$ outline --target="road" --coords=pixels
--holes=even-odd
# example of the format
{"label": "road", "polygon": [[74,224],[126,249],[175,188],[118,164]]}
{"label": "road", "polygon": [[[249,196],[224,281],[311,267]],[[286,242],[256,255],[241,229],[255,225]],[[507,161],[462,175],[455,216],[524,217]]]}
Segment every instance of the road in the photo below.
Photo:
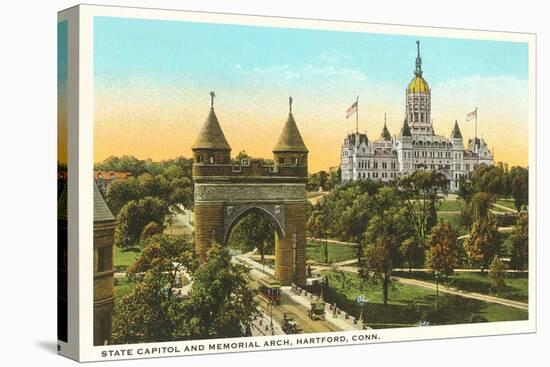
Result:
{"label": "road", "polygon": [[[296,303],[283,293],[281,297],[281,305],[278,305],[273,308],[273,317],[276,322],[282,325],[283,323],[283,313],[290,313],[294,314],[296,320],[303,333],[310,333],[327,332],[340,331],[335,325],[327,321],[317,320],[314,321],[310,319],[304,307]],[[260,306],[266,314],[270,314],[267,303],[264,299],[259,297],[260,302]]]}
{"label": "road", "polygon": [[[276,305],[273,309],[273,318],[277,324],[282,325],[283,323],[283,313],[290,313],[294,314],[296,320],[303,333],[314,333],[321,332],[342,331],[333,324],[326,320],[311,320],[308,315],[308,309],[293,300],[284,292],[281,293],[281,305]],[[267,303],[265,299],[259,296],[257,297],[261,309],[265,314],[270,315],[270,311]],[[252,278],[250,285],[252,288],[257,289],[258,285],[256,278],[259,274],[255,271],[250,272]]]}

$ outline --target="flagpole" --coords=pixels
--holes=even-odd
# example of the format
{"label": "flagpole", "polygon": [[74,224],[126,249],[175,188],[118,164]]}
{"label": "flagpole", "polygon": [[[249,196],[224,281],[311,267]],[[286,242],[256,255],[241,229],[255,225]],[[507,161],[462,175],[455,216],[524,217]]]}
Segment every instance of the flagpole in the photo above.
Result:
{"label": "flagpole", "polygon": [[475,114],[475,140],[476,152],[477,150],[477,133],[478,117],[478,109],[476,105]]}
{"label": "flagpole", "polygon": [[358,134],[358,109],[359,111],[358,104],[358,98],[357,96],[356,103],[356,134]]}

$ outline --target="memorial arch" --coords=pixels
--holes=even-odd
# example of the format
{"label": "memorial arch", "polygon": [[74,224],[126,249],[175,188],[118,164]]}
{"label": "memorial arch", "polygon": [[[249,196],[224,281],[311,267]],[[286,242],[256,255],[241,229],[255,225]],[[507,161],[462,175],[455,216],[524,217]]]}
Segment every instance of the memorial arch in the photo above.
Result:
{"label": "memorial arch", "polygon": [[271,224],[275,231],[275,276],[284,285],[296,284],[303,285],[306,280],[306,218],[307,202],[306,195],[308,151],[304,143],[292,113],[292,98],[289,98],[289,114],[280,136],[273,149],[273,160],[269,161],[259,158],[230,159],[231,150],[214,110],[214,93],[211,93],[211,107],[207,118],[192,148],[194,157],[193,176],[195,195],[195,245],[200,261],[205,261],[207,249],[215,242],[226,245],[232,228],[243,216],[252,211],[259,213]]}

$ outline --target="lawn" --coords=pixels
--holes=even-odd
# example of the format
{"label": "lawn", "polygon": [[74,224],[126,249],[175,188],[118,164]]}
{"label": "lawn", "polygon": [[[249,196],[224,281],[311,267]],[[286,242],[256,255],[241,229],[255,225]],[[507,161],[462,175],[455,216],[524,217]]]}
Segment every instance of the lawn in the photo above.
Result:
{"label": "lawn", "polygon": [[443,221],[450,224],[453,229],[457,232],[459,236],[463,235],[468,233],[468,229],[464,227],[461,226],[460,221],[460,214],[458,213],[442,213],[438,212],[437,215],[438,217],[438,221]]}
{"label": "lawn", "polygon": [[[495,294],[491,289],[490,284],[490,279],[488,273],[474,272],[457,272],[450,276],[448,280],[440,279],[440,282],[449,286],[456,288],[460,290],[479,293],[508,299],[528,303],[528,277],[527,273],[509,273],[506,282],[506,289],[499,294]],[[410,274],[407,272],[399,272],[394,275],[410,278],[427,281],[435,283],[435,281],[432,274],[427,272],[413,272]]]}
{"label": "lawn", "polygon": [[501,199],[496,201],[496,204],[506,207],[515,211],[516,211],[515,205],[513,200],[507,200]]}
{"label": "lawn", "polygon": [[[340,308],[356,317],[360,315],[360,308],[354,299],[359,295],[365,295],[368,301],[364,309],[364,318],[369,326],[375,328],[406,327],[415,326],[421,321],[428,321],[433,325],[444,325],[476,322],[497,321],[524,320],[528,317],[527,312],[505,306],[497,305],[458,296],[441,293],[437,296],[435,291],[421,287],[394,283],[389,295],[388,305],[383,305],[382,289],[380,285],[367,284],[361,291],[361,283],[357,274],[327,271],[330,287],[322,292],[325,300],[332,303],[336,302]],[[342,274],[346,275],[343,285]]]}
{"label": "lawn", "polygon": [[115,277],[115,298],[117,301],[121,299],[122,299],[122,297],[129,293],[130,289],[130,285],[127,280],[126,276],[119,276]]}
{"label": "lawn", "polygon": [[125,272],[130,265],[137,259],[141,253],[141,249],[137,247],[128,248],[126,249],[122,249],[117,246],[114,246],[114,265],[115,269],[119,272]]}
{"label": "lawn", "polygon": [[[356,258],[356,247],[352,245],[338,244],[328,242],[328,257],[329,263],[333,263],[338,262],[349,260]],[[307,255],[307,259],[319,262],[325,262],[324,249],[324,243],[321,241],[312,240],[308,240],[306,250]]]}
{"label": "lawn", "polygon": [[438,204],[436,209],[439,211],[449,211],[460,212],[463,208],[463,202],[458,200],[443,200]]}

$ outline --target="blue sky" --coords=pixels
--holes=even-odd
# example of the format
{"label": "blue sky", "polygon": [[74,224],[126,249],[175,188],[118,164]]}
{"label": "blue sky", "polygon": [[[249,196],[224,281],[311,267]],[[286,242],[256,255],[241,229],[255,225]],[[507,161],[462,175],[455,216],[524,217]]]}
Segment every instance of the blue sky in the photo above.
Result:
{"label": "blue sky", "polygon": [[385,83],[403,83],[411,78],[416,51],[415,40],[420,38],[424,69],[429,75],[429,80],[433,83],[468,75],[512,75],[521,79],[527,79],[528,61],[527,44],[520,43],[360,33],[213,24],[172,21],[164,21],[103,17],[95,17],[94,25],[95,76],[112,80],[139,76],[185,78],[212,78],[238,82],[238,75],[231,73],[233,67],[239,65],[246,69],[263,68],[275,65],[285,65],[294,68],[309,64],[338,62],[340,66],[361,70],[373,81]]}
{"label": "blue sky", "polygon": [[465,137],[474,137],[474,125],[463,118],[475,107],[479,107],[479,132],[496,150],[496,159],[515,164],[527,164],[528,70],[528,44],[522,43],[282,28],[215,24],[143,19],[95,17],[94,24],[95,127],[95,160],[100,161],[111,155],[133,154],[141,158],[163,159],[190,154],[190,147],[206,116],[210,102],[209,91],[215,90],[218,117],[234,152],[245,150],[255,157],[270,157],[272,144],[288,112],[288,96],[294,96],[293,112],[309,151],[312,172],[337,165],[342,138],[356,127],[354,121],[345,118],[346,109],[359,95],[359,129],[375,139],[379,136],[387,113],[387,124],[391,134],[397,134],[403,123],[405,88],[413,77],[416,54],[416,40],[420,39],[424,76],[432,89],[432,116],[436,133],[448,136],[456,119]]}

